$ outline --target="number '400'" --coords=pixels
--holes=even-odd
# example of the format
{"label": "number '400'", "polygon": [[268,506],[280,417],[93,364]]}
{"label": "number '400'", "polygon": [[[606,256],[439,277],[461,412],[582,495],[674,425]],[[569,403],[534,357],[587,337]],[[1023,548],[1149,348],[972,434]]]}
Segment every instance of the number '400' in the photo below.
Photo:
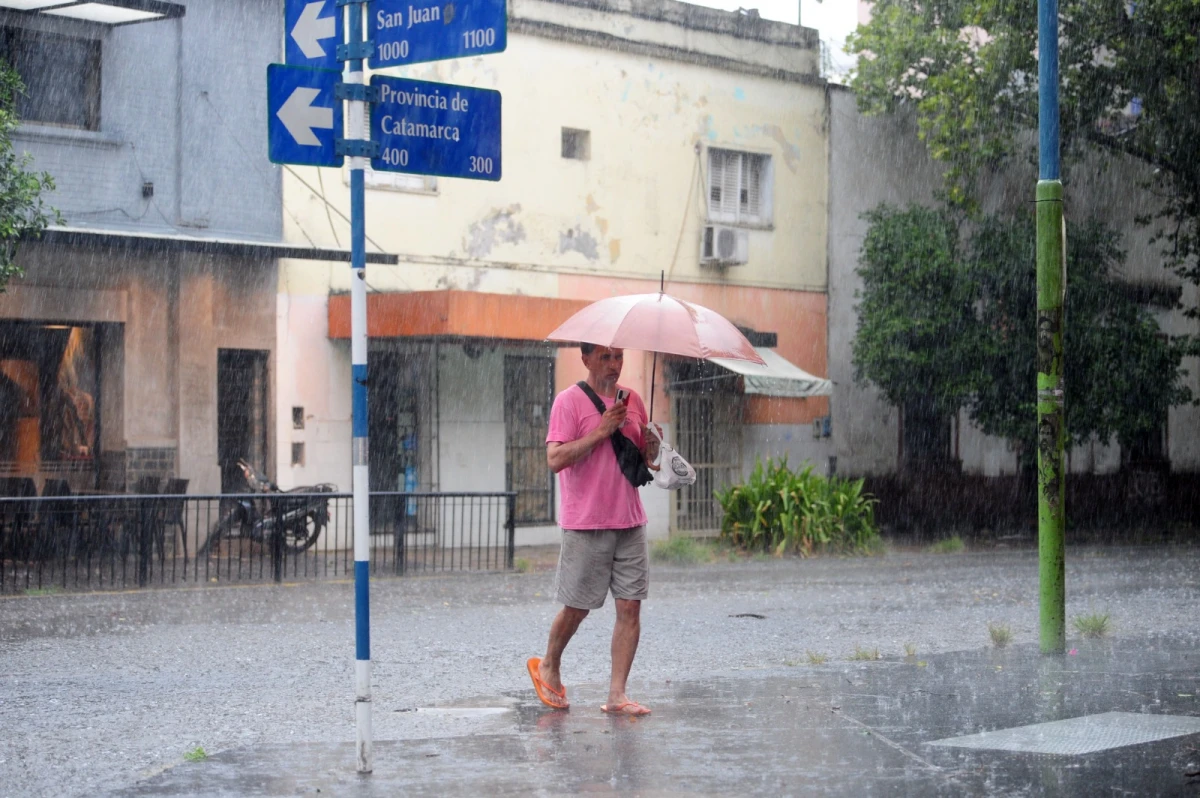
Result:
{"label": "number '400'", "polygon": [[469,170],[471,173],[488,174],[492,174],[494,166],[492,157],[470,156]]}

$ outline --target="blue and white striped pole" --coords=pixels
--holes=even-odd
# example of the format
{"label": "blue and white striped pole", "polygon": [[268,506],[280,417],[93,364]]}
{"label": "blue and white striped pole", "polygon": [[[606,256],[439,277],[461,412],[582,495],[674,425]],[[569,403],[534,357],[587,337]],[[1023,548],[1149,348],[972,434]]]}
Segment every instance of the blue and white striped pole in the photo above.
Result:
{"label": "blue and white striped pole", "polygon": [[[353,154],[350,158],[352,284],[351,288],[352,406],[353,439],[352,443],[353,519],[355,570],[356,661],[355,666],[355,699],[357,772],[366,773],[373,771],[369,602],[369,531],[367,361],[367,304],[365,274],[365,219],[364,171],[367,158]],[[347,141],[366,140],[366,101],[351,99],[348,108]],[[353,47],[363,41],[363,3],[348,4],[348,44]],[[344,83],[363,85],[364,79],[362,58],[348,59],[348,72],[344,76]]]}

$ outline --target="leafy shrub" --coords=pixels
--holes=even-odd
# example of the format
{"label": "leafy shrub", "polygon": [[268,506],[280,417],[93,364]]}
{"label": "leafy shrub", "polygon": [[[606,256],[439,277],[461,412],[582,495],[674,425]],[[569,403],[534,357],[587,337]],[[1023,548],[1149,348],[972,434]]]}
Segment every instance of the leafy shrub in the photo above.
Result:
{"label": "leafy shrub", "polygon": [[758,461],[747,482],[713,494],[724,511],[721,538],[743,548],[781,554],[791,550],[807,557],[815,551],[870,553],[880,543],[874,516],[875,498],[863,492],[863,480],[826,478],[813,474],[811,465],[798,472],[789,470],[786,457],[779,461]]}
{"label": "leafy shrub", "polygon": [[1073,619],[1074,628],[1084,637],[1094,639],[1105,637],[1110,629],[1110,616],[1106,613],[1091,613],[1077,616]]}
{"label": "leafy shrub", "polygon": [[650,555],[653,560],[678,564],[694,564],[710,562],[713,558],[714,554],[713,548],[707,544],[689,537],[674,537],[669,539],[656,541],[652,544]]}
{"label": "leafy shrub", "polygon": [[928,552],[938,554],[947,554],[960,553],[965,550],[965,545],[962,539],[957,535],[940,540],[927,547]]}
{"label": "leafy shrub", "polygon": [[1010,627],[1004,624],[993,624],[989,622],[987,627],[990,639],[996,648],[1003,648],[1007,646],[1013,638],[1013,633]]}

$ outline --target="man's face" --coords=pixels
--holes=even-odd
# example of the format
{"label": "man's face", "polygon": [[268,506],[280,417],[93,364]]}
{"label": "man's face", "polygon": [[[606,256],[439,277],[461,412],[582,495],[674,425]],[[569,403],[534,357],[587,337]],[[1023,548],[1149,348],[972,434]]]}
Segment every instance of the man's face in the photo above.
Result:
{"label": "man's face", "polygon": [[615,383],[621,374],[623,363],[623,349],[598,346],[588,355],[584,355],[582,359],[590,374],[603,383]]}

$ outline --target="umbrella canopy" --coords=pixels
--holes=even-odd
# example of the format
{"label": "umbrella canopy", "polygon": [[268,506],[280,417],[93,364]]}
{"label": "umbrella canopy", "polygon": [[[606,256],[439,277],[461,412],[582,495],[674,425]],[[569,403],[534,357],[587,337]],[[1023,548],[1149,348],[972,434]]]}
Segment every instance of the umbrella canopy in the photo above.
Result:
{"label": "umbrella canopy", "polygon": [[655,352],[702,359],[715,357],[747,361],[765,364],[750,342],[734,325],[719,314],[705,307],[662,293],[652,293],[611,297],[597,301],[579,311],[547,336],[547,340],[590,343],[602,346]]}

